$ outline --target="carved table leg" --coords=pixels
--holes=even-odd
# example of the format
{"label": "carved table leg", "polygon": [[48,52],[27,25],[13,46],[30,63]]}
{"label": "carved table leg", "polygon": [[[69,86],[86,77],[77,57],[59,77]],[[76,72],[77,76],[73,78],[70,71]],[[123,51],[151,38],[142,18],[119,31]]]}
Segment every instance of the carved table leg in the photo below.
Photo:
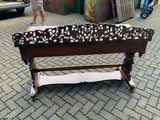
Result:
{"label": "carved table leg", "polygon": [[120,69],[120,70],[122,77],[121,79],[126,81],[130,88],[131,91],[132,89],[132,92],[135,88],[135,84],[131,78],[130,71],[131,73],[132,68],[132,64],[134,64],[133,57],[134,59],[134,54],[136,53],[125,53],[125,58],[123,62],[123,64],[127,65],[126,66],[122,66]]}
{"label": "carved table leg", "polygon": [[29,59],[29,63],[31,74],[33,81],[32,83],[30,95],[33,101],[35,101],[35,97],[36,97],[38,91],[37,88],[37,82],[38,72],[37,74],[34,70],[36,69],[36,65],[34,61],[34,58],[30,58],[32,59]]}

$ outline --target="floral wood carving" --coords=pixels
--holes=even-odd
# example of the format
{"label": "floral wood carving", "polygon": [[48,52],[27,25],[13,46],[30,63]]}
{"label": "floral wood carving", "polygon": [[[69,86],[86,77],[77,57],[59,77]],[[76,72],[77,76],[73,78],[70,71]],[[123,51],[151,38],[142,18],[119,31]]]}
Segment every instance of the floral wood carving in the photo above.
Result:
{"label": "floral wood carving", "polygon": [[12,36],[13,42],[14,40],[15,47],[31,46],[48,45],[54,45],[73,44],[78,44],[93,43],[102,42],[106,43],[111,42],[125,41],[132,40],[145,40],[149,41],[151,40],[154,33],[155,32],[151,29],[148,29],[132,27],[126,28],[128,27],[123,26],[119,26],[108,24],[86,24],[82,25],[71,25],[61,26],[54,28],[48,28],[43,31],[39,30],[26,32],[20,33],[16,33]]}

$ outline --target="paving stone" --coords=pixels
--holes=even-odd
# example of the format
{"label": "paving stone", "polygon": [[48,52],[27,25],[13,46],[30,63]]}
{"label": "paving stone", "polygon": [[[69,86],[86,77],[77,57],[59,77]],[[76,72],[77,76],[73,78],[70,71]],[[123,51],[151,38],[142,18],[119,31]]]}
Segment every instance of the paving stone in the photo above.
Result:
{"label": "paving stone", "polygon": [[84,88],[81,88],[80,92],[79,90],[79,94],[83,96],[85,93],[86,95],[86,93],[89,89],[89,88],[88,84],[90,83],[86,83],[87,84],[82,87]]}
{"label": "paving stone", "polygon": [[136,89],[135,93],[136,92],[138,94],[142,95],[144,97],[149,98],[150,96],[150,94],[146,92],[139,89]]}
{"label": "paving stone", "polygon": [[154,70],[153,74],[158,75],[160,75],[160,70],[156,69],[157,70]]}
{"label": "paving stone", "polygon": [[17,92],[21,92],[23,89],[20,85],[16,84],[11,87]]}
{"label": "paving stone", "polygon": [[98,83],[93,85],[94,86],[91,86],[89,91],[87,92],[93,95],[94,94],[95,94],[102,84],[102,83],[101,81],[98,85]]}
{"label": "paving stone", "polygon": [[64,120],[76,120],[74,117],[67,113],[62,117]]}
{"label": "paving stone", "polygon": [[146,92],[153,95],[157,97],[159,97],[159,93],[151,89],[145,88],[145,92]]}
{"label": "paving stone", "polygon": [[108,84],[107,85],[104,81],[103,84],[98,90],[98,92],[101,92],[99,93],[104,94],[109,87]]}
{"label": "paving stone", "polygon": [[71,96],[73,96],[81,89],[78,87],[74,87],[74,88],[70,90],[68,94]]}
{"label": "paving stone", "polygon": [[33,112],[31,116],[32,117],[34,118],[32,119],[37,119],[38,117],[42,115],[42,113],[43,113],[47,110],[47,106],[46,108],[43,104],[40,108],[36,109],[37,110]]}
{"label": "paving stone", "polygon": [[80,111],[84,114],[87,114],[90,110],[90,108],[91,110],[94,105],[92,102],[88,101],[82,108]]}
{"label": "paving stone", "polygon": [[17,94],[15,91],[13,91],[11,92],[6,95],[0,100],[5,101],[9,99],[10,99]]}
{"label": "paving stone", "polygon": [[7,93],[9,93],[13,91],[13,89],[8,85],[6,85],[1,88]]}
{"label": "paving stone", "polygon": [[[138,100],[140,99],[141,95],[138,94],[134,92],[133,93],[129,90],[127,89],[125,92],[125,94],[129,95],[131,98],[131,99],[134,98]],[[136,90],[136,89],[135,88],[135,90]]]}
{"label": "paving stone", "polygon": [[49,119],[45,118],[42,114],[39,118],[36,119],[39,120],[47,120]]}
{"label": "paving stone", "polygon": [[139,100],[138,104],[141,108],[145,108],[148,102],[148,99],[142,96],[141,96]]}
{"label": "paving stone", "polygon": [[84,97],[78,94],[75,94],[73,97],[78,101],[82,103],[83,104],[85,104],[87,101],[88,100]]}
{"label": "paving stone", "polygon": [[104,117],[105,119],[106,120],[116,120],[118,118],[116,117],[112,114],[111,113],[104,110],[103,109],[100,113],[100,115]]}
{"label": "paving stone", "polygon": [[116,105],[116,101],[112,99],[111,98],[105,106],[104,109],[108,111],[109,112],[111,112],[115,106]]}
{"label": "paving stone", "polygon": [[120,84],[121,83],[117,82],[110,87],[109,88],[108,90],[111,92],[115,93],[120,85]]}
{"label": "paving stone", "polygon": [[109,98],[106,94],[106,96],[100,93],[101,92],[96,92],[95,95],[99,100],[102,100],[106,102],[110,99]]}
{"label": "paving stone", "polygon": [[74,116],[82,107],[84,105],[79,102],[78,102],[72,107],[71,108],[68,112],[72,115]]}
{"label": "paving stone", "polygon": [[[155,78],[151,76],[145,75],[144,78],[145,79],[155,82],[156,82],[157,78]],[[158,78],[159,78],[159,77],[158,76]]]}
{"label": "paving stone", "polygon": [[144,90],[146,86],[147,83],[142,81],[139,81],[141,82],[137,85],[137,89],[138,88],[142,90]]}
{"label": "paving stone", "polygon": [[27,77],[26,79],[18,78],[17,81],[13,81],[12,85],[13,84],[16,84],[18,82],[19,85],[25,85],[28,81],[30,83],[30,87],[33,80],[29,77],[31,76]]}
{"label": "paving stone", "polygon": [[30,105],[25,99],[22,98],[16,101],[16,103],[24,109],[28,108]]}
{"label": "paving stone", "polygon": [[143,115],[141,119],[144,120],[151,120],[145,117]]}
{"label": "paving stone", "polygon": [[53,116],[48,119],[50,120],[64,120],[62,119],[58,116],[55,114],[53,115],[51,115]]}
{"label": "paving stone", "polygon": [[126,87],[125,81],[122,81],[122,82],[117,91],[124,92],[128,90],[127,85]]}
{"label": "paving stone", "polygon": [[157,108],[160,109],[160,104],[159,105],[158,103]]}
{"label": "paving stone", "polygon": [[14,110],[19,107],[17,103],[15,103],[17,102],[11,99],[7,101],[6,100],[6,105],[10,110]]}
{"label": "paving stone", "polygon": [[60,90],[61,89],[56,86],[51,86],[53,87],[49,88],[49,92],[45,95],[50,99],[52,99],[56,94],[56,93],[60,91]]}
{"label": "paving stone", "polygon": [[151,76],[152,75],[154,70],[152,70],[148,69],[145,73],[147,75]]}
{"label": "paving stone", "polygon": [[53,105],[53,101],[52,101],[48,98],[44,96],[45,97],[43,97],[39,100],[48,107],[52,106]]}
{"label": "paving stone", "polygon": [[144,116],[149,119],[152,119],[153,114],[150,112],[149,112],[146,110],[137,106],[134,110],[138,113],[142,114]]}
{"label": "paving stone", "polygon": [[22,110],[21,108],[18,108],[13,110],[5,116],[7,117],[5,118],[12,119],[16,119],[18,114],[23,111]]}
{"label": "paving stone", "polygon": [[79,120],[88,120],[88,119],[87,115],[84,115],[80,112],[78,112],[75,116],[76,119]]}
{"label": "paving stone", "polygon": [[[140,66],[144,64],[144,61],[140,60],[136,63],[136,65],[140,65]],[[149,56],[145,55],[144,58],[144,59],[147,58],[149,59]]]}
{"label": "paving stone", "polygon": [[106,120],[98,114],[94,113],[96,112],[91,111],[86,115],[90,118],[88,119],[97,120]]}
{"label": "paving stone", "polygon": [[116,109],[113,109],[113,111],[111,113],[115,116],[119,118],[119,119],[128,120],[129,117],[127,112],[122,112]]}
{"label": "paving stone", "polygon": [[96,103],[97,102],[99,98],[98,98],[93,95],[89,93],[87,93],[83,96],[85,96],[85,98],[88,98],[86,99],[93,101],[91,102]]}
{"label": "paving stone", "polygon": [[137,74],[137,75],[142,76],[144,76],[145,72],[144,70],[140,70]]}
{"label": "paving stone", "polygon": [[30,120],[34,119],[30,116],[28,116],[28,117],[23,120]]}
{"label": "paving stone", "polygon": [[148,88],[153,89],[155,85],[155,82],[149,81],[147,85]]}
{"label": "paving stone", "polygon": [[60,106],[63,106],[65,103],[65,101],[61,98],[57,96],[55,96],[51,99],[55,101],[54,102]]}
{"label": "paving stone", "polygon": [[130,116],[129,120],[137,120],[135,118],[131,117]]}
{"label": "paving stone", "polygon": [[70,104],[73,105],[78,101],[72,98],[74,97],[72,97],[67,94],[63,96],[63,99]]}
{"label": "paving stone", "polygon": [[[146,79],[145,77],[136,75],[135,77],[136,79],[144,82],[148,82],[148,80],[152,79],[147,77]],[[146,75],[145,74],[145,76],[146,76]]]}
{"label": "paving stone", "polygon": [[134,111],[130,109],[126,108],[124,109],[124,113],[128,113],[128,115],[138,120],[140,119],[141,115]]}
{"label": "paving stone", "polygon": [[160,116],[158,116],[154,115],[152,120],[159,120],[160,118]]}
{"label": "paving stone", "polygon": [[152,77],[158,79],[159,79],[159,75],[153,74],[152,73]]}
{"label": "paving stone", "polygon": [[157,80],[155,86],[159,87],[160,85],[160,80]]}
{"label": "paving stone", "polygon": [[[9,78],[6,74],[2,72],[1,75],[1,80],[7,80]],[[2,66],[2,68],[3,68],[3,67]]]}
{"label": "paving stone", "polygon": [[94,106],[92,110],[96,113],[98,113],[99,114],[101,110],[102,110],[106,103],[103,101],[98,101]]}
{"label": "paving stone", "polygon": [[121,98],[118,102],[116,106],[115,106],[118,110],[122,111],[123,110],[127,103],[127,101],[126,100]]}
{"label": "paving stone", "polygon": [[62,116],[71,108],[71,104],[70,106],[67,102],[66,104],[62,105],[64,106],[61,106],[59,110],[57,110],[56,114],[60,116]]}
{"label": "paving stone", "polygon": [[18,93],[14,92],[12,98],[13,100],[17,100],[21,98],[23,96],[27,94],[29,95],[29,94],[26,90],[22,90],[21,92],[17,94]]}
{"label": "paving stone", "polygon": [[8,118],[6,116],[11,112],[13,112],[11,110],[6,107],[6,108],[0,111],[0,119],[3,118]]}
{"label": "paving stone", "polygon": [[135,107],[136,107],[136,106],[139,101],[140,100],[134,99],[136,98],[132,98],[128,101],[127,106],[128,107],[132,109]]}
{"label": "paving stone", "polygon": [[5,105],[4,103],[0,101],[0,111],[1,111],[6,107],[6,103]]}
{"label": "paving stone", "polygon": [[159,98],[154,96],[151,96],[149,99],[148,105],[155,107],[157,106],[157,103]]}
{"label": "paving stone", "polygon": [[52,114],[53,115],[59,108],[59,106],[55,104],[51,106],[50,105],[50,109],[49,107],[48,109],[44,114],[44,115],[46,118],[50,118]]}
{"label": "paving stone", "polygon": [[23,112],[18,115],[18,118],[21,120],[25,119],[26,118],[30,115],[34,113],[36,111],[34,107],[32,106],[30,106],[30,107],[24,110],[23,111]]}
{"label": "paving stone", "polygon": [[160,114],[160,110],[149,105],[148,106],[147,104],[146,109],[151,112],[155,115],[159,116]]}
{"label": "paving stone", "polygon": [[123,98],[127,100],[131,99],[130,98],[130,95],[124,94],[124,93],[120,91],[116,91],[117,97],[118,95],[117,99],[118,101],[119,99],[118,98]]}
{"label": "paving stone", "polygon": [[41,108],[39,107],[43,105],[38,99],[36,102],[30,101],[32,106],[34,106],[34,108],[39,109],[37,108]]}
{"label": "paving stone", "polygon": [[57,94],[59,97],[63,97],[70,89],[68,88],[64,88]]}

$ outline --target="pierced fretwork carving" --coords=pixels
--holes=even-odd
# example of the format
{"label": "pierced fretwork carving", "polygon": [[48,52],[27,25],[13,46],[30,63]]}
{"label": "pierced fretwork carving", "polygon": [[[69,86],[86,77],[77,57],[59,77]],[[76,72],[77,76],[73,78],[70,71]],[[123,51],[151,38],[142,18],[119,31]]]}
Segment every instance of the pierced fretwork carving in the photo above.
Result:
{"label": "pierced fretwork carving", "polygon": [[150,41],[152,37],[154,32],[152,29],[148,29],[131,27],[128,28],[124,26],[119,26],[107,24],[86,24],[82,25],[70,25],[62,26],[54,28],[48,28],[43,31],[39,30],[26,32],[20,33],[15,33],[13,36],[13,40],[16,47],[23,46],[28,46],[47,45],[53,45],[72,44],[79,44],[88,43],[105,42],[103,43],[112,42],[122,41],[131,40],[145,40]]}

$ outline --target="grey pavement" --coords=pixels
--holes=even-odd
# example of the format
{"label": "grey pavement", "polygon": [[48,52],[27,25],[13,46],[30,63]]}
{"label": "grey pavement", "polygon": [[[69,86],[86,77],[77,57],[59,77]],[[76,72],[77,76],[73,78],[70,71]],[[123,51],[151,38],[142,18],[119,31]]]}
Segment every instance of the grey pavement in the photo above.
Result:
{"label": "grey pavement", "polygon": [[[131,72],[132,78],[136,85],[136,89],[134,93],[130,93],[127,85],[125,82],[113,81],[108,81],[93,83],[84,83],[73,85],[57,85],[45,86],[40,88],[36,102],[32,102],[29,94],[32,80],[30,74],[29,67],[22,62],[18,48],[15,48],[11,36],[16,32],[22,32],[26,30],[26,24],[30,22],[32,18],[32,12],[30,8],[27,8],[23,16],[17,16],[14,10],[3,13],[0,13],[0,60],[0,120],[76,120],[160,120],[160,48],[160,13],[160,4],[155,6],[152,14],[147,19],[133,18],[122,22],[137,27],[151,28],[155,30],[155,33],[151,42],[149,42],[145,53],[140,59],[137,53],[134,59],[135,63]],[[121,63],[124,56],[123,54],[110,54],[104,55],[71,56],[61,57],[42,58],[36,59],[39,67],[71,65],[87,65],[107,63]],[[75,14],[75,13],[64,16],[48,12],[46,12],[46,24],[49,25],[84,24],[89,22],[85,21],[83,15]],[[77,72],[93,71],[97,71],[101,72],[115,70],[113,69],[92,69],[90,70],[81,70],[79,71],[75,70],[69,71],[49,72],[43,73],[49,75],[59,75]],[[103,23],[113,23],[113,20],[109,20]],[[40,23],[40,16],[36,22]]]}

